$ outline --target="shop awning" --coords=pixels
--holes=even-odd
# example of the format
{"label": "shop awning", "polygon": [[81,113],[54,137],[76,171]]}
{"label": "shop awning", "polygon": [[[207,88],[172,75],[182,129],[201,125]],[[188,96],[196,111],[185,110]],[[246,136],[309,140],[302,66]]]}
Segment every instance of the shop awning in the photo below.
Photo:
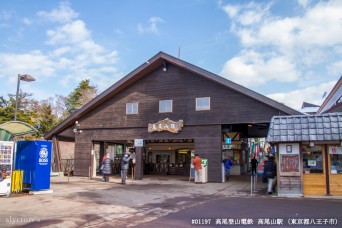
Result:
{"label": "shop awning", "polygon": [[0,141],[9,141],[13,139],[14,137],[23,135],[30,134],[36,132],[38,132],[39,131],[29,124],[19,121],[10,121],[0,125]]}

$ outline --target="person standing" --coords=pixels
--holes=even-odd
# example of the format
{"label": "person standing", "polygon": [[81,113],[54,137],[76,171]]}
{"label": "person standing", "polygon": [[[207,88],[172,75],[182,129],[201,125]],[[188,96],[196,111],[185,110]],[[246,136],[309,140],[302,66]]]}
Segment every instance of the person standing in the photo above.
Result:
{"label": "person standing", "polygon": [[109,182],[109,176],[112,172],[112,166],[111,168],[112,160],[110,158],[109,154],[108,153],[104,156],[102,164],[102,169],[103,177],[105,182]]}
{"label": "person standing", "polygon": [[256,175],[257,173],[257,168],[258,162],[256,158],[255,159],[255,155],[251,160],[252,175]]}
{"label": "person standing", "polygon": [[197,184],[202,183],[201,170],[202,172],[202,160],[197,153],[196,155],[195,153],[195,157],[192,163],[194,165],[195,173],[195,183]]}
{"label": "person standing", "polygon": [[226,182],[229,181],[230,171],[230,169],[233,164],[233,162],[230,156],[228,156],[224,159],[223,159],[222,163],[224,164],[225,174],[225,180]]}
{"label": "person standing", "polygon": [[267,161],[265,162],[264,167],[264,174],[263,172],[264,177],[266,177],[268,181],[268,184],[267,191],[270,196],[272,194],[272,190],[273,180],[275,178],[276,172],[276,165],[274,161],[273,156],[269,156]]}
{"label": "person standing", "polygon": [[129,162],[131,158],[130,154],[128,152],[124,152],[126,153],[122,156],[121,163],[121,184],[126,184],[127,173],[129,168]]}

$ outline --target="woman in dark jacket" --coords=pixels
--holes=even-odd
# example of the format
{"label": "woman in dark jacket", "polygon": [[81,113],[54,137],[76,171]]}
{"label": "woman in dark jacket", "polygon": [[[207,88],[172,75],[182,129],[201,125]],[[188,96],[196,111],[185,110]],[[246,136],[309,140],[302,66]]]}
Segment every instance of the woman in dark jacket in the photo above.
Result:
{"label": "woman in dark jacket", "polygon": [[264,174],[263,172],[264,177],[266,177],[268,181],[268,194],[272,195],[272,183],[276,173],[276,165],[274,161],[273,156],[270,156],[266,162],[265,161],[264,168]]}
{"label": "woman in dark jacket", "polygon": [[107,154],[102,163],[102,169],[103,177],[105,182],[109,182],[109,175],[112,174],[112,166],[111,168],[112,161],[109,156],[109,154]]}

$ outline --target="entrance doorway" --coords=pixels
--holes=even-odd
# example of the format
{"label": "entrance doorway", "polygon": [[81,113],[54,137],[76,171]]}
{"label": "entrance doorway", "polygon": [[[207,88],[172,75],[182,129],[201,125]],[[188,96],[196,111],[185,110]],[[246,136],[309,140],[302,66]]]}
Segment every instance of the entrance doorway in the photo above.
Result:
{"label": "entrance doorway", "polygon": [[112,160],[113,158],[112,167],[112,174],[119,174],[120,172],[120,163],[121,159],[124,149],[124,144],[120,143],[108,142],[94,142],[93,147],[92,166],[93,170],[92,175],[93,177],[99,174],[100,174],[100,168],[102,163],[102,159],[107,152]]}
{"label": "entrance doorway", "polygon": [[312,146],[306,145],[302,145],[303,165],[303,191],[304,195],[326,195],[327,191],[326,184],[325,161],[325,154],[324,147],[319,145]]}
{"label": "entrance doorway", "polygon": [[181,175],[186,176],[190,175],[191,153],[194,148],[194,139],[182,139],[180,140],[146,140],[146,154],[144,170],[144,175]]}

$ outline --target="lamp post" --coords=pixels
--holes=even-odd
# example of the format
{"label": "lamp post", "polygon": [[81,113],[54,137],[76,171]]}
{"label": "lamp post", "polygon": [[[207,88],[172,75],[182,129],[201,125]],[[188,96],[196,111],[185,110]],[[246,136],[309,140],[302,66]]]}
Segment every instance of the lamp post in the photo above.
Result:
{"label": "lamp post", "polygon": [[24,81],[28,82],[35,81],[35,78],[30,75],[26,74],[22,75],[18,74],[17,88],[16,95],[15,114],[14,112],[14,121],[16,121],[17,110],[18,106],[18,98],[19,94],[20,82],[21,80]]}

